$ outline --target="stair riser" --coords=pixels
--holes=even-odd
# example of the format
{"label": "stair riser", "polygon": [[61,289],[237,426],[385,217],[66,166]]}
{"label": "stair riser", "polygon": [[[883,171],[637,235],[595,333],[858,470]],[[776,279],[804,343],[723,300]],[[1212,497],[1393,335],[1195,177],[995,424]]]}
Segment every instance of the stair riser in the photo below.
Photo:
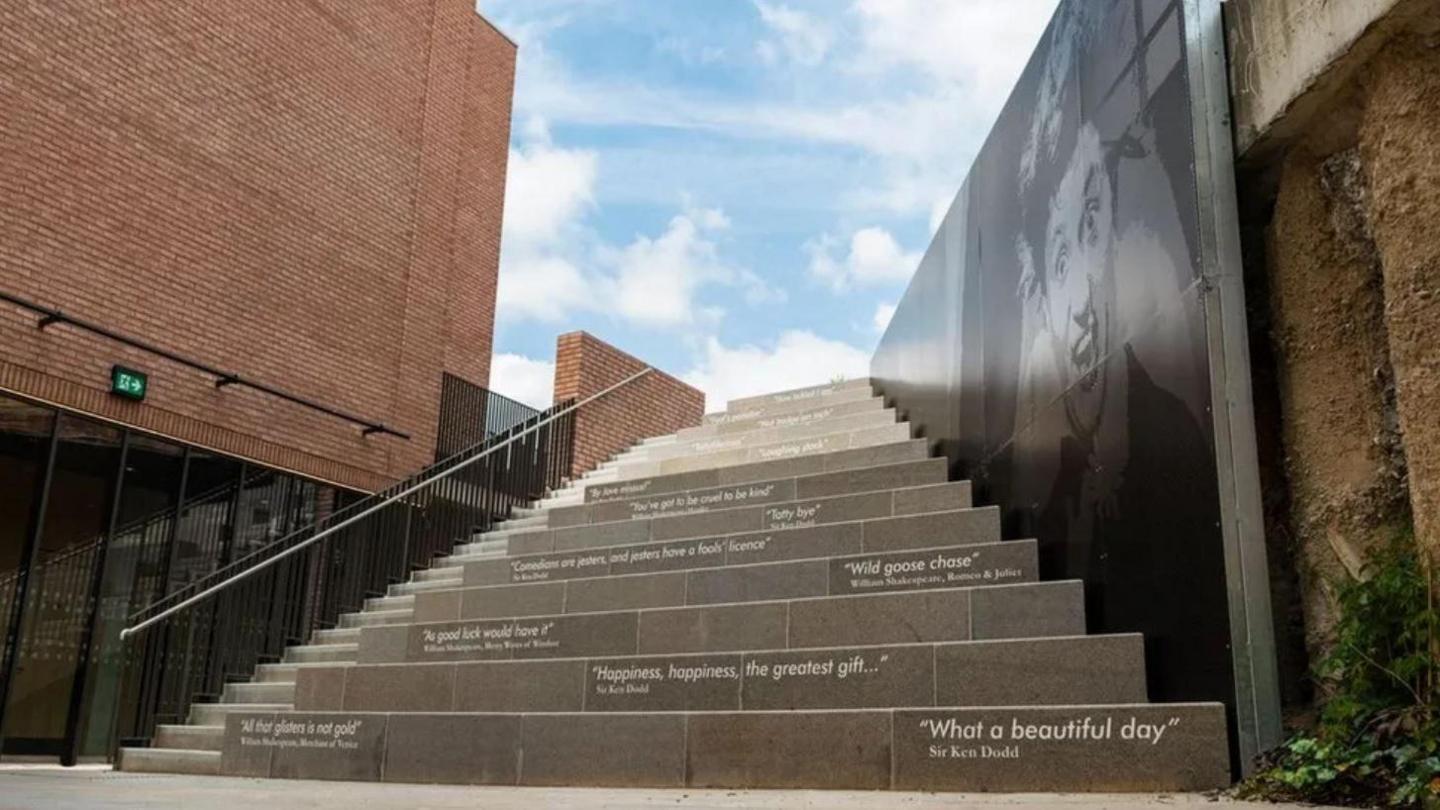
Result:
{"label": "stair riser", "polygon": [[703,420],[703,424],[721,424],[739,419],[757,411],[765,414],[808,410],[840,403],[865,400],[876,398],[873,389],[868,383],[843,383],[835,386],[825,386],[793,391],[779,392],[769,395],[744,398],[728,402],[725,412],[707,415]]}
{"label": "stair riser", "polygon": [[718,435],[694,437],[668,444],[636,448],[627,455],[627,460],[657,461],[685,456],[707,454],[806,439],[820,436],[879,428],[896,423],[896,414],[893,408],[830,418],[809,422],[799,422],[762,428],[751,422],[748,430],[737,430]]}
{"label": "stair riser", "polygon": [[548,527],[555,528],[719,510],[748,505],[758,505],[941,484],[947,483],[947,461],[937,459],[798,477],[789,477],[760,482],[688,490],[552,510],[548,514]]}
{"label": "stair riser", "polygon": [[1019,641],[844,648],[779,652],[441,664],[382,665],[308,670],[301,674],[297,711],[343,711],[567,712],[744,711],[949,706],[1065,705],[1144,702],[1146,695],[1142,640],[1137,634]]}
{"label": "stair riser", "polygon": [[[1218,704],[1179,704],[1142,706],[887,710],[816,712],[613,714],[399,714],[309,713],[239,716],[228,721],[222,773],[237,776],[410,782],[638,787],[800,788],[995,791],[1196,791],[1224,787],[1229,779],[1223,707]],[[1084,731],[1082,739],[1035,739],[1041,734],[1067,729]],[[1161,729],[1158,740],[1134,739],[1135,728]],[[335,745],[337,729],[346,746]]]}
{"label": "stair riser", "polygon": [[239,704],[192,704],[187,724],[198,726],[210,726],[225,725],[227,715],[234,713],[265,712],[288,711],[292,709],[291,705]]}
{"label": "stair riser", "polygon": [[224,740],[223,726],[180,726],[168,725],[158,727],[152,747],[158,749],[177,749],[203,751],[220,751]]}
{"label": "stair riser", "polygon": [[[554,582],[475,587],[418,595],[414,619],[417,623],[466,619],[552,615],[691,605],[700,605],[970,586],[984,586],[1034,582],[1038,579],[1038,559],[1035,541],[1010,542],[914,551],[888,552],[737,566],[728,566],[630,575],[574,578]],[[723,540],[711,544],[723,548]]]}
{"label": "stair riser", "polygon": [[291,703],[294,699],[295,691],[293,683],[275,682],[253,682],[249,683],[228,683],[221,701],[227,704],[260,703],[266,704]]}
{"label": "stair riser", "polygon": [[491,620],[471,620],[364,629],[357,660],[362,663],[434,662],[727,652],[1078,635],[1084,632],[1083,592],[1078,582],[1054,582],[1023,585],[919,591],[855,596]]}
{"label": "stair riser", "polygon": [[[960,482],[910,489],[795,501],[641,520],[629,520],[549,530],[508,538],[508,549],[511,556],[552,551],[561,551],[802,528],[885,518],[967,510],[970,502],[969,484]],[[968,510],[976,515],[999,514],[995,506]],[[997,533],[985,541],[999,540],[997,519]]]}
{"label": "stair riser", "polygon": [[301,663],[342,661],[354,661],[357,653],[352,645],[346,645],[342,648],[337,649],[321,648],[293,647],[285,652],[285,663]]}
{"label": "stair riser", "polygon": [[882,427],[802,439],[782,441],[771,444],[651,461],[624,462],[616,466],[619,479],[664,475],[828,453],[857,449],[904,441],[911,438],[909,424],[898,423]]}
{"label": "stair riser", "polygon": [[127,772],[218,776],[221,772],[222,757],[212,751],[204,751],[149,749],[123,749],[117,765],[118,769]]}
{"label": "stair riser", "polygon": [[597,503],[690,490],[810,475],[921,460],[930,456],[925,440],[910,440],[830,453],[820,453],[732,466],[670,474],[631,478],[621,482],[589,484],[583,489],[585,503]]}
{"label": "stair riser", "polygon": [[707,423],[697,427],[683,429],[676,434],[676,441],[741,433],[756,429],[798,426],[870,412],[877,412],[885,409],[883,399],[876,397],[866,399],[820,406],[811,405],[801,410],[769,415],[753,410],[729,415],[725,421]]}
{"label": "stair riser", "polygon": [[[413,601],[412,608],[379,612],[368,612],[345,614],[340,617],[340,627],[344,629],[397,623],[409,620],[413,611]],[[415,596],[411,595],[405,598],[413,600]]]}

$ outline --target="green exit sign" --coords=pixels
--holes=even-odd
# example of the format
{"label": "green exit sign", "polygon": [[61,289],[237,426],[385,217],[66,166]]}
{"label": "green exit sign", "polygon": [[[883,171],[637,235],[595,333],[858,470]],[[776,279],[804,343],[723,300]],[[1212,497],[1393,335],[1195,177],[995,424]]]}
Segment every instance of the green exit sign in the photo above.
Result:
{"label": "green exit sign", "polygon": [[144,400],[148,387],[148,378],[145,373],[121,366],[116,365],[112,367],[111,393],[121,397],[137,401]]}

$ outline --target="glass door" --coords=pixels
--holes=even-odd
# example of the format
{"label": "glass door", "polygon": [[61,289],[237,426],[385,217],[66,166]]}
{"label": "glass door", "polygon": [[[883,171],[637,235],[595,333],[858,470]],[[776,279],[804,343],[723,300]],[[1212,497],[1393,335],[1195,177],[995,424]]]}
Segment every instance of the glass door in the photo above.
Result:
{"label": "glass door", "polygon": [[7,695],[13,659],[18,640],[19,606],[27,586],[25,562],[32,550],[30,542],[37,524],[40,495],[43,489],[46,466],[52,441],[55,417],[54,411],[0,396],[0,633],[0,702]]}
{"label": "glass door", "polygon": [[112,516],[115,484],[119,476],[123,433],[117,428],[61,414],[58,424],[49,487],[36,534],[29,540],[28,569],[24,575],[23,600],[17,599],[18,643],[13,647],[3,724],[0,728],[6,754],[64,755],[73,692],[94,609],[94,578]]}

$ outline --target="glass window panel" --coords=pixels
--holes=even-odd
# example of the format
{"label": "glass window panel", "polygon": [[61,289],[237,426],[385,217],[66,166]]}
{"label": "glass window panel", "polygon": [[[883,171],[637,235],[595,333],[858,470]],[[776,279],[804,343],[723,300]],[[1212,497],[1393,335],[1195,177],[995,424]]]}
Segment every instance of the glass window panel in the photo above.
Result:
{"label": "glass window panel", "polygon": [[21,620],[16,673],[9,691],[4,730],[6,750],[21,753],[57,753],[63,739],[80,646],[90,613],[95,562],[109,522],[111,501],[119,466],[122,432],[116,428],[63,414],[58,425],[59,446]]}
{"label": "glass window panel", "polygon": [[[126,455],[126,466],[114,533],[105,554],[104,573],[89,666],[80,753],[83,757],[106,755],[118,704],[132,700],[135,683],[122,684],[120,679],[128,658],[143,655],[143,643],[122,643],[118,637],[130,614],[154,600],[165,573],[176,518],[184,456],[183,448],[147,437],[132,435]],[[130,674],[139,674],[132,666]]]}
{"label": "glass window panel", "polygon": [[[20,567],[31,530],[54,420],[54,411],[0,396],[0,633],[4,634],[0,646],[0,665],[7,660],[15,635],[12,625],[15,607],[14,599],[20,580]],[[6,672],[0,668],[0,700],[4,700]]]}

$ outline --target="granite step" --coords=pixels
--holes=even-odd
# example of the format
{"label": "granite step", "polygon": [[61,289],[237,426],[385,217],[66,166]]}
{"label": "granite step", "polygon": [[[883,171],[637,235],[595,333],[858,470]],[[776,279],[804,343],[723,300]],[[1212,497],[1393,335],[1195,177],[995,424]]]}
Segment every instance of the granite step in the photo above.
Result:
{"label": "granite step", "polygon": [[805,409],[842,402],[876,397],[873,388],[868,380],[856,380],[832,384],[810,386],[762,395],[740,398],[727,402],[725,411],[720,414],[706,415],[704,422],[716,421],[719,416],[732,415],[757,410]]}
{"label": "granite step", "polygon": [[217,776],[221,774],[222,754],[217,750],[189,750],[170,748],[121,748],[116,765],[116,769],[127,772]]}
{"label": "granite step", "polygon": [[700,454],[694,454],[651,461],[643,459],[617,464],[617,480],[707,469],[854,449],[904,441],[912,438],[910,426],[906,423],[896,423],[879,427],[840,433],[828,433],[824,435]]}
{"label": "granite step", "polygon": [[413,607],[415,597],[411,595],[405,596],[390,596],[369,598],[365,602],[365,611],[381,611],[409,609]]}
{"label": "granite step", "polygon": [[[358,651],[358,643],[351,643],[315,644],[300,645],[290,647],[285,651],[284,661],[298,663],[322,661],[354,661]],[[376,627],[388,627],[392,625],[380,625]]]}
{"label": "granite step", "polygon": [[[516,549],[517,553],[500,557],[475,555],[466,546],[459,549],[461,554],[446,561],[464,565],[468,573],[474,565],[491,572],[514,560],[545,557],[563,560],[558,565],[587,567],[598,564],[595,554],[625,555],[615,573],[633,573],[679,567],[678,556],[715,559],[715,541],[723,541],[727,558],[753,561],[789,559],[811,545],[819,549],[835,549],[834,553],[869,551],[889,551],[946,545],[996,542],[1000,535],[1000,513],[992,506],[823,524],[817,526],[712,535],[676,541],[625,543],[623,536],[617,544],[563,549]],[[501,584],[466,579],[465,584]],[[577,558],[575,563],[562,562],[571,557]]]}
{"label": "granite step", "polygon": [[548,510],[544,526],[556,528],[676,514],[701,512],[746,505],[754,505],[947,483],[947,460],[940,458],[929,459],[799,476],[786,476],[740,484],[692,487],[658,494],[643,493],[627,498]]}
{"label": "granite step", "polygon": [[227,776],[496,785],[763,789],[768,788],[935,791],[1198,791],[1222,788],[1230,782],[1224,707],[1217,703],[1151,705],[1125,704],[1030,707],[952,707],[734,712],[714,711],[631,713],[248,713],[227,719],[221,770]]}
{"label": "granite step", "polygon": [[310,639],[311,643],[319,644],[350,643],[358,642],[360,630],[360,626],[351,626],[316,630]]}
{"label": "granite step", "polygon": [[410,594],[405,597],[411,600],[411,607],[383,610],[367,610],[362,612],[345,614],[339,617],[339,628],[359,627],[404,622],[412,616],[414,595]]}
{"label": "granite step", "polygon": [[428,590],[455,587],[461,582],[456,579],[436,579],[434,580],[415,580],[390,585],[387,590],[387,595],[395,596],[412,595]]}
{"label": "granite step", "polygon": [[928,443],[921,438],[856,449],[843,449],[828,453],[819,453],[681,473],[645,476],[584,487],[583,496],[587,504],[696,489],[757,482],[923,460],[930,457]]}
{"label": "granite step", "polygon": [[293,703],[295,695],[295,682],[272,681],[254,682],[256,681],[228,683],[225,687],[221,702],[236,704],[242,703],[279,704]]}
{"label": "granite step", "polygon": [[953,706],[1014,706],[1144,702],[1146,698],[1143,639],[1138,633],[1014,640],[885,645],[758,652],[443,663],[381,664],[308,669],[298,676],[296,711],[432,712],[575,712],[748,711]]}
{"label": "granite step", "polygon": [[[964,586],[985,586],[1038,581],[1038,555],[1035,541],[1012,541],[900,551],[876,552],[785,561],[711,566],[694,569],[568,577],[557,581],[485,585],[419,594],[413,617],[414,623],[600,612],[646,608],[731,603]],[[723,554],[723,541],[712,541],[717,553]],[[598,563],[589,573],[597,573]]]}
{"label": "granite step", "polygon": [[725,435],[754,429],[804,425],[825,420],[884,410],[886,404],[881,396],[872,398],[825,405],[810,405],[801,410],[772,414],[766,414],[756,410],[729,413],[724,420],[683,429],[668,436],[645,440],[641,445],[664,444],[696,437]]}
{"label": "granite step", "polygon": [[[508,553],[512,556],[546,551],[569,550],[807,527],[839,523],[971,509],[970,487],[966,481],[829,497],[806,499],[650,518],[642,518],[536,531],[507,538]],[[998,511],[997,507],[978,507],[976,512]],[[997,534],[985,540],[999,540],[997,514]]]}
{"label": "granite step", "polygon": [[[451,561],[464,561],[463,586],[510,585],[618,575],[682,570],[950,546],[991,544],[999,534],[999,510],[981,508],[819,525],[811,527],[714,536],[659,543],[644,543],[480,559],[456,557]],[[409,605],[413,610],[415,595]]]}
{"label": "granite step", "polygon": [[188,725],[203,726],[224,725],[226,716],[232,713],[291,711],[294,705],[287,703],[265,704],[254,703],[240,704],[214,703],[196,703],[191,706],[188,721]]}
{"label": "granite step", "polygon": [[199,751],[221,751],[225,727],[221,724],[203,726],[199,725],[182,725],[162,724],[157,726],[152,748],[159,749],[175,749]]}
{"label": "granite step", "polygon": [[[762,420],[741,424],[749,428],[715,435],[696,435],[667,444],[643,445],[632,448],[627,454],[627,460],[656,461],[688,455],[707,454],[820,436],[874,429],[897,423],[897,413],[893,408],[860,412],[844,416],[833,416],[808,422],[782,423],[767,427],[761,427]],[[782,417],[770,417],[772,421]]]}
{"label": "granite step", "polygon": [[419,623],[364,628],[353,660],[359,663],[389,663],[725,652],[1076,635],[1085,633],[1083,590],[1078,580],[769,600],[692,606]]}

